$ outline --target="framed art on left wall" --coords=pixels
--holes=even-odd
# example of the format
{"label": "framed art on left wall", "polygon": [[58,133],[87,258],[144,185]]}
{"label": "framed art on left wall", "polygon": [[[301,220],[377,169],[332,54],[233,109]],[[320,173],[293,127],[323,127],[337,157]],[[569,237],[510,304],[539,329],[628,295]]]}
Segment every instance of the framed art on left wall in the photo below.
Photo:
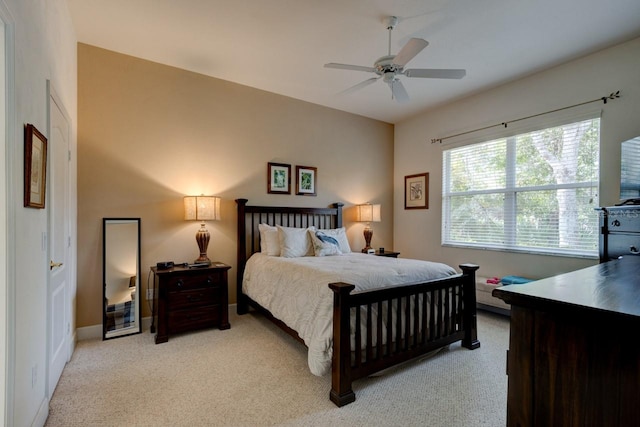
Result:
{"label": "framed art on left wall", "polygon": [[45,207],[47,151],[47,138],[41,133],[31,124],[26,124],[25,129],[24,178],[24,206],[41,209]]}
{"label": "framed art on left wall", "polygon": [[291,165],[287,164],[268,162],[268,194],[291,194]]}

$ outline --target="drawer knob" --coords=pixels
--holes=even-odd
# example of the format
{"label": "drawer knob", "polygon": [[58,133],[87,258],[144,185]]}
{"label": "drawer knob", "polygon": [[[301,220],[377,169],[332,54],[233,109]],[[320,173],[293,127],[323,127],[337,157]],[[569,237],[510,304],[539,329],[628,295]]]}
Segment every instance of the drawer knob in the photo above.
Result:
{"label": "drawer knob", "polygon": [[636,255],[640,254],[640,252],[635,246],[631,246],[630,249],[630,253]]}
{"label": "drawer knob", "polygon": [[183,286],[183,282],[182,280],[178,280],[177,285],[178,287],[182,287]]}
{"label": "drawer knob", "polygon": [[612,226],[616,227],[620,226],[620,221],[616,219],[616,221],[615,219],[612,223]]}
{"label": "drawer knob", "polygon": [[212,280],[209,276],[207,279],[207,284],[210,285],[214,282]]}
{"label": "drawer knob", "polygon": [[196,296],[190,295],[187,296],[187,300],[190,302],[197,302],[202,300],[202,294],[200,294]]}

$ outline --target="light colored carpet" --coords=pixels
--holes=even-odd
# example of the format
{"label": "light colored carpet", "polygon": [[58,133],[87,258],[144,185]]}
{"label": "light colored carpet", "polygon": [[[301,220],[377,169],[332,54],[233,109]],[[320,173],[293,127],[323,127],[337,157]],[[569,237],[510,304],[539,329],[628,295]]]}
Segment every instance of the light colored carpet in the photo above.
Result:
{"label": "light colored carpet", "polygon": [[50,403],[50,414],[45,426],[281,426],[505,426],[506,420],[507,378],[505,374],[505,362],[508,345],[508,318],[480,311],[478,316],[480,348],[472,352],[456,344],[430,357],[412,361],[379,375],[354,382],[355,402],[339,409],[329,401],[330,376],[316,377],[308,371],[305,348],[258,314],[240,316],[230,313],[231,330],[222,331],[213,329],[170,337],[169,343],[155,345],[153,335],[147,331],[141,334],[106,341],[92,340],[79,342],[72,358],[66,367]]}

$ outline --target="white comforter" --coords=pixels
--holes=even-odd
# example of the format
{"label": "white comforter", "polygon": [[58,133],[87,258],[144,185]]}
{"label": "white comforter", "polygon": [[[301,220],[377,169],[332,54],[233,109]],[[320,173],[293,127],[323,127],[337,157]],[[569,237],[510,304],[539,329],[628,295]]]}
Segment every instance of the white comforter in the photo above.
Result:
{"label": "white comforter", "polygon": [[243,292],[267,309],[275,316],[297,332],[308,347],[308,364],[312,373],[320,377],[331,370],[332,340],[333,293],[327,285],[334,282],[344,282],[356,285],[355,291],[387,286],[421,282],[455,275],[456,271],[449,266],[441,263],[399,258],[381,257],[359,253],[351,253],[338,256],[286,258],[269,256],[257,252],[247,261],[243,282]]}

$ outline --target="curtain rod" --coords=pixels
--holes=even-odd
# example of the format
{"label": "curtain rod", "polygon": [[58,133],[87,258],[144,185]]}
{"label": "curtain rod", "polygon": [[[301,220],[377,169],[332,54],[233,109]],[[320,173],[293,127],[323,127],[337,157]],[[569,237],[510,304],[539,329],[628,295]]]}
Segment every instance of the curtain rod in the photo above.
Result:
{"label": "curtain rod", "polygon": [[437,142],[442,143],[442,141],[448,139],[496,127],[501,126],[507,128],[508,124],[544,115],[576,107],[595,102],[602,101],[605,105],[608,100],[613,100],[620,97],[620,90],[612,93],[607,96],[580,103],[536,114],[529,116],[516,119],[510,121],[484,127],[440,138],[434,138],[430,140],[432,144]]}

